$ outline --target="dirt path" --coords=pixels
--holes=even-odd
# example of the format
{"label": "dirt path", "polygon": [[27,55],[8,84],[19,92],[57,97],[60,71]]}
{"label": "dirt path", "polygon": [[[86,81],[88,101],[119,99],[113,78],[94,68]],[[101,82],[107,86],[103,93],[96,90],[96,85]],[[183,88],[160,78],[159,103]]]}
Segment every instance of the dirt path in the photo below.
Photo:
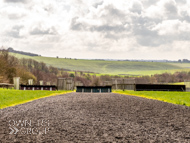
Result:
{"label": "dirt path", "polygon": [[22,142],[24,143],[29,142],[33,143],[44,142],[84,142],[88,143],[93,142],[144,142],[190,142],[190,108],[188,107],[170,104],[162,102],[142,98],[111,93],[112,94],[92,94],[70,93],[68,94],[41,99],[21,105],[0,110],[0,142],[4,143],[7,142]]}

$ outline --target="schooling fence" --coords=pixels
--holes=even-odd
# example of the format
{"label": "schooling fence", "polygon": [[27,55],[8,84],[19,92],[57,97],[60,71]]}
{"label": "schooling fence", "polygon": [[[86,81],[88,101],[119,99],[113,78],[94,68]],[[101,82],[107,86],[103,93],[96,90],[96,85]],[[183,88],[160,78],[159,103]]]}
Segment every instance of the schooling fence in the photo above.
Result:
{"label": "schooling fence", "polygon": [[135,87],[135,91],[186,91],[186,86],[184,85],[175,85],[161,84],[136,84]]}
{"label": "schooling fence", "polygon": [[20,90],[46,90],[53,91],[57,90],[57,87],[54,85],[22,85],[21,83],[20,88]]}
{"label": "schooling fence", "polygon": [[78,86],[75,88],[77,88],[76,92],[80,92],[85,93],[83,92],[94,93],[108,93],[112,92],[112,87],[110,86]]}

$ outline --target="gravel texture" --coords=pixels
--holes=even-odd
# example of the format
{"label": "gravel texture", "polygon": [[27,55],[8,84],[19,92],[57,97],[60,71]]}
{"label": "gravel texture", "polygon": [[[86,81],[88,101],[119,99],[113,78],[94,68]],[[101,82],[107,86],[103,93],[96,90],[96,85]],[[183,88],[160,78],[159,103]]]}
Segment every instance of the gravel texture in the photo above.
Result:
{"label": "gravel texture", "polygon": [[130,142],[141,143],[158,142],[190,142],[190,108],[185,106],[176,105],[154,100],[131,96],[109,93],[100,94],[92,93],[71,93],[63,95],[45,98],[33,101],[28,103],[7,108],[0,110],[0,143],[14,142],[17,143],[21,142],[26,143],[28,142],[33,143],[47,142],[52,143],[52,142],[61,143],[73,142],[90,143],[98,143],[121,142],[125,143]]}

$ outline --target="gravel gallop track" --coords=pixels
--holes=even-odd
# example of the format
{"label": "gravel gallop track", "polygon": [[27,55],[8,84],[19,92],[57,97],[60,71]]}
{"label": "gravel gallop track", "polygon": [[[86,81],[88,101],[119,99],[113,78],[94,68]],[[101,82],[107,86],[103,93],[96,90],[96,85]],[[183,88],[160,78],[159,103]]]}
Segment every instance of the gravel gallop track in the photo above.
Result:
{"label": "gravel gallop track", "polygon": [[[102,94],[78,93],[70,93],[63,95],[50,97],[33,101],[25,104],[7,108],[0,110],[0,143],[12,142],[23,143],[31,142],[35,143],[42,142],[54,142],[58,143],[77,142],[95,143],[102,142],[140,142],[144,143],[153,142],[190,142],[190,108],[185,106],[175,105],[158,101],[131,96],[109,93]],[[15,122],[20,120],[23,121],[33,122],[29,125],[17,125]],[[19,131],[15,134],[10,134],[11,130],[10,127],[15,126]],[[47,121],[45,123],[41,124],[42,119]],[[26,133],[26,129],[32,129]]]}

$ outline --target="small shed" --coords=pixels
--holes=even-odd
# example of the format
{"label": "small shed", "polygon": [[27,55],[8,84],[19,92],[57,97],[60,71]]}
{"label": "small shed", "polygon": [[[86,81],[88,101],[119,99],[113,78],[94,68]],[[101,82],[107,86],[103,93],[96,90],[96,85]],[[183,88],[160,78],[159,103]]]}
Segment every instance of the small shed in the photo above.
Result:
{"label": "small shed", "polygon": [[77,88],[76,92],[81,92],[96,93],[108,93],[112,92],[112,87],[110,86],[78,86],[75,88]]}

